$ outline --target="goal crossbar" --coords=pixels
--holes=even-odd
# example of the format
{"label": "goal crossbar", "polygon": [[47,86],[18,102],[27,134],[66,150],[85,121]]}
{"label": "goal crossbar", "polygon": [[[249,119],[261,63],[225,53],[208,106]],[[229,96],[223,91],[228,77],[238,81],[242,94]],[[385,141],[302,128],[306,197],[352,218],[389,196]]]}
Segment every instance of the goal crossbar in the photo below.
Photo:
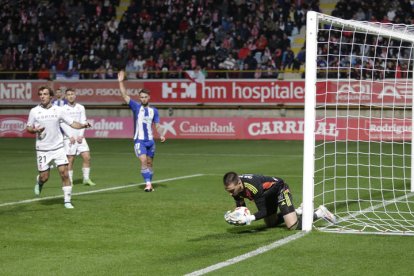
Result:
{"label": "goal crossbar", "polygon": [[328,23],[332,25],[347,28],[353,28],[356,30],[368,32],[373,33],[381,33],[381,36],[386,37],[398,38],[405,41],[414,43],[414,26],[409,26],[402,24],[383,24],[376,22],[369,22],[361,21],[347,20],[319,13],[313,11],[309,11],[306,15],[314,18],[320,23]]}

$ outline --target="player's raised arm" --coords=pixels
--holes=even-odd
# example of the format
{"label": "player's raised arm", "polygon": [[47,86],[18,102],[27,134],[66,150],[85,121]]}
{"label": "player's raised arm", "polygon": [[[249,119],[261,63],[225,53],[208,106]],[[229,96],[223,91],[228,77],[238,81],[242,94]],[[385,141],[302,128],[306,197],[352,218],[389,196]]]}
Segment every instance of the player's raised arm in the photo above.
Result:
{"label": "player's raised arm", "polygon": [[130,100],[130,98],[127,94],[127,92],[124,84],[125,76],[125,71],[122,70],[118,72],[118,78],[119,84],[121,95],[126,103],[129,104]]}

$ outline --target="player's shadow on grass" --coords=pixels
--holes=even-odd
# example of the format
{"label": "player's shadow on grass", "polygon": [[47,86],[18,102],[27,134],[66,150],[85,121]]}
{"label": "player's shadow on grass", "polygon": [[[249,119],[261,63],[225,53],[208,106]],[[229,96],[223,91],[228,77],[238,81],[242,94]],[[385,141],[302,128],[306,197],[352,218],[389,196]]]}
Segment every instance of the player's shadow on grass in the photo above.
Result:
{"label": "player's shadow on grass", "polygon": [[[155,190],[161,188],[161,189],[168,188],[168,185],[164,184],[160,184],[156,183],[152,185],[154,189]],[[145,187],[145,185],[141,186],[144,187]]]}
{"label": "player's shadow on grass", "polygon": [[230,239],[234,239],[234,235],[241,235],[259,233],[265,231],[269,230],[268,229],[265,225],[261,226],[250,226],[236,227],[227,229],[227,233],[223,232],[212,234],[202,236],[197,238],[189,239],[189,241],[193,242],[197,242],[201,241],[222,239],[226,238]]}
{"label": "player's shadow on grass", "polygon": [[[156,191],[158,190],[156,189],[161,189],[168,188],[168,185],[164,184],[160,184],[154,183],[156,184],[152,184],[152,186],[155,192]],[[141,185],[141,183],[137,185],[138,189],[140,190],[144,190],[145,186],[145,185],[143,182]],[[131,183],[129,184],[133,184],[135,183]]]}
{"label": "player's shadow on grass", "polygon": [[35,213],[36,212],[40,212],[43,210],[39,209],[35,209],[31,208],[27,205],[21,205],[17,206],[13,206],[13,207],[0,210],[0,216],[3,215],[7,214],[16,213],[16,215],[22,213],[26,213],[31,212]]}
{"label": "player's shadow on grass", "polygon": [[269,228],[264,225],[260,226],[236,226],[232,228],[227,229],[227,232],[233,234],[248,234],[257,233],[269,230]]}
{"label": "player's shadow on grass", "polygon": [[80,178],[76,179],[73,180],[73,185],[78,185],[83,184],[83,180]]}
{"label": "player's shadow on grass", "polygon": [[235,226],[234,228],[230,228],[226,231],[232,234],[248,234],[257,233],[270,230],[271,229],[285,229],[286,231],[286,227],[284,224],[280,224],[278,225],[273,227],[269,227],[265,225],[257,226]]}
{"label": "player's shadow on grass", "polygon": [[16,191],[23,190],[27,190],[27,187],[14,187],[12,188],[0,188],[0,191]]}
{"label": "player's shadow on grass", "polygon": [[50,199],[41,200],[40,203],[40,204],[48,206],[51,205],[62,205],[63,203],[62,198],[52,198]]}

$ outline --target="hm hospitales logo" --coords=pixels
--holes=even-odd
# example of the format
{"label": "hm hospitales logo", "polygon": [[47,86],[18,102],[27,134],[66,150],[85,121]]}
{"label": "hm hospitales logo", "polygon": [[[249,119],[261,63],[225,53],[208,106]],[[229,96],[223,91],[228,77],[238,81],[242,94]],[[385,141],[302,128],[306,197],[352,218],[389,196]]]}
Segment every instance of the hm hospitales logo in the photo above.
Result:
{"label": "hm hospitales logo", "polygon": [[195,99],[197,95],[197,87],[196,83],[181,82],[177,82],[167,83],[163,82],[165,83],[162,83],[162,98],[165,99]]}

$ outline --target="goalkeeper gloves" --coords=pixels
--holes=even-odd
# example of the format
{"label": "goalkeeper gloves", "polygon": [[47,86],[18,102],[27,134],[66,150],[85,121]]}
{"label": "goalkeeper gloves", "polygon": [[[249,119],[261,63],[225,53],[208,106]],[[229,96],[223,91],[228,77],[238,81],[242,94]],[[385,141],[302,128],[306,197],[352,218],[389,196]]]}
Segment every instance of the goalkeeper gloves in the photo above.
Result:
{"label": "goalkeeper gloves", "polygon": [[230,210],[228,211],[224,214],[224,218],[227,223],[232,224],[234,224],[231,222],[233,222],[230,216],[231,212]]}
{"label": "goalkeeper gloves", "polygon": [[252,221],[256,220],[254,215],[243,215],[238,212],[235,212],[227,211],[224,216],[224,220],[225,219],[227,223],[238,226],[245,225],[250,225]]}
{"label": "goalkeeper gloves", "polygon": [[244,217],[246,218],[245,222],[246,220],[246,225],[250,225],[252,221],[256,220],[255,219],[255,216],[253,215],[249,215]]}

